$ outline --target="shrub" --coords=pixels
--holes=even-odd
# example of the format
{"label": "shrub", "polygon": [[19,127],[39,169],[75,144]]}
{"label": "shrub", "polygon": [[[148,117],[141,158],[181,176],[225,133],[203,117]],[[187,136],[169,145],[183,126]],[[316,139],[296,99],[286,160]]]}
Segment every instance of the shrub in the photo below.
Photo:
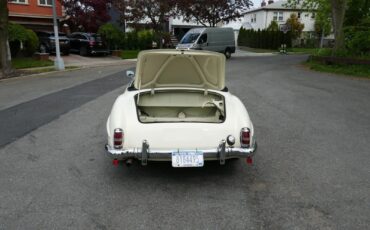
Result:
{"label": "shrub", "polygon": [[362,22],[355,26],[350,26],[345,28],[346,46],[348,50],[351,55],[362,55],[366,56],[370,55],[370,17],[366,17]]}
{"label": "shrub", "polygon": [[29,29],[27,29],[27,40],[25,41],[24,52],[25,56],[31,56],[35,53],[39,46],[39,40],[35,32]]}
{"label": "shrub", "polygon": [[122,41],[123,39],[124,41],[124,36],[123,32],[120,31],[118,27],[110,23],[108,23],[99,27],[99,28],[98,32],[107,43],[109,49],[117,49],[121,47]]}
{"label": "shrub", "polygon": [[137,33],[138,41],[138,45],[140,50],[143,50],[152,48],[152,42],[154,39],[153,31],[151,30],[142,30]]}
{"label": "shrub", "polygon": [[16,57],[21,49],[23,44],[23,54],[26,56],[32,56],[33,54],[37,49],[39,44],[39,40],[36,34],[31,30],[27,29],[19,24],[15,24],[11,23],[8,28],[9,38],[9,42],[11,51],[11,55],[12,57]]}
{"label": "shrub", "polygon": [[277,49],[284,43],[288,46],[286,47],[291,47],[291,38],[292,34],[289,32],[285,34],[282,33],[284,32],[278,31],[260,30],[256,31],[252,30],[245,30],[243,27],[239,32],[238,40],[238,44],[242,46],[245,46],[253,48],[272,49]]}
{"label": "shrub", "polygon": [[16,24],[10,23],[8,27],[8,36],[11,53],[12,58],[13,57],[16,57],[21,49],[21,44],[22,44],[27,40],[28,36],[27,30],[22,26],[18,24]]}
{"label": "shrub", "polygon": [[134,31],[126,33],[125,44],[125,49],[131,50],[135,50],[138,49],[139,45],[138,44],[138,36],[136,31]]}

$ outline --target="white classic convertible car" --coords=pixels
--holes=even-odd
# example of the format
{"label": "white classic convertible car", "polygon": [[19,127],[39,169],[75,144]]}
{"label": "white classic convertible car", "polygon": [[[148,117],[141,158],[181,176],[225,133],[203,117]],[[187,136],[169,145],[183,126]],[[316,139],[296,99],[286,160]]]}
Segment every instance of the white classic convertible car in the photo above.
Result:
{"label": "white classic convertible car", "polygon": [[142,165],[146,165],[148,161],[171,161],[173,167],[203,167],[204,161],[217,160],[224,165],[226,160],[232,158],[246,158],[248,163],[252,163],[252,157],[257,147],[253,125],[243,104],[237,97],[231,94],[225,86],[225,55],[213,52],[185,50],[151,50],[139,52],[136,72],[128,71],[127,75],[134,75],[134,79],[122,95],[116,99],[106,124],[108,142],[105,147],[116,166],[121,160],[130,165],[134,159],[140,160]]}

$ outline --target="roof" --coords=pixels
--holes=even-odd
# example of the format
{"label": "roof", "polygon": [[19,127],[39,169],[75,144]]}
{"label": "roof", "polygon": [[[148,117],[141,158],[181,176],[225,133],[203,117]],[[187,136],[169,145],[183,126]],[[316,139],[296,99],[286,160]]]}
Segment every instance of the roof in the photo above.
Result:
{"label": "roof", "polygon": [[[285,6],[287,3],[287,1],[285,0],[280,0],[282,1],[277,1],[273,3],[269,4],[265,5],[267,6],[256,8],[257,9],[252,9],[244,13],[245,14],[247,14],[253,12],[261,11],[276,10],[296,10],[301,8],[299,4],[296,8]],[[266,0],[264,1],[268,2]]]}

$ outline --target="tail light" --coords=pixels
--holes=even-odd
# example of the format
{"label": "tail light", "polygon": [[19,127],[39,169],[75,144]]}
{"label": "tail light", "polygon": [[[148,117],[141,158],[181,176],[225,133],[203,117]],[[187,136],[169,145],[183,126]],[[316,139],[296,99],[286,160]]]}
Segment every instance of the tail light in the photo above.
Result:
{"label": "tail light", "polygon": [[89,41],[89,45],[92,46],[96,45],[95,44],[95,41]]}
{"label": "tail light", "polygon": [[250,145],[251,138],[250,129],[248,128],[242,128],[240,135],[240,137],[241,147],[246,148],[248,148]]}
{"label": "tail light", "polygon": [[114,134],[113,138],[114,146],[115,149],[118,149],[122,148],[124,134],[122,129],[118,128],[117,128],[115,129],[114,130]]}

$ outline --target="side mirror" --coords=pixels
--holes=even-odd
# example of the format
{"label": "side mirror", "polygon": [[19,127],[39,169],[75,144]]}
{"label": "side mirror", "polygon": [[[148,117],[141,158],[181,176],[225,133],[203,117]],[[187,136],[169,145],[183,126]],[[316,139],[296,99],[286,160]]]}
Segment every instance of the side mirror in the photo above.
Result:
{"label": "side mirror", "polygon": [[134,78],[135,74],[134,71],[130,70],[127,70],[126,72],[126,76],[130,78]]}

